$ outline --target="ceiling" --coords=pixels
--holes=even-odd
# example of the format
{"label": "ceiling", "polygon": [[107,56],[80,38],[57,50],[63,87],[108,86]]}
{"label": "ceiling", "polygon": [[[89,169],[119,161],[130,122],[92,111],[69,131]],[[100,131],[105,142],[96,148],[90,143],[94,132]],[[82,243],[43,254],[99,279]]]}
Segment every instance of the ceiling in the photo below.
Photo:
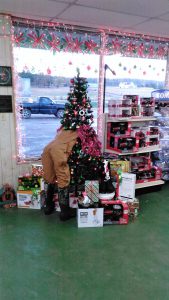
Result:
{"label": "ceiling", "polygon": [[5,13],[20,17],[38,20],[44,20],[54,22],[59,22],[69,24],[80,25],[97,28],[106,28],[120,31],[140,33],[144,34],[169,38],[169,0],[94,0],[0,0],[0,13]]}

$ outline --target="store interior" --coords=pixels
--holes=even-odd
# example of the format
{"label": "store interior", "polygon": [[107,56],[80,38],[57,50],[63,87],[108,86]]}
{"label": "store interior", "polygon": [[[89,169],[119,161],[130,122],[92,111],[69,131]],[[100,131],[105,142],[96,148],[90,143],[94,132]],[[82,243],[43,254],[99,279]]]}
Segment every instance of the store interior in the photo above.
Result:
{"label": "store interior", "polygon": [[168,279],[168,267],[169,155],[169,1],[154,2],[127,0],[120,1],[76,0],[61,1],[53,0],[23,1],[15,0],[11,3],[5,0],[1,0],[0,11],[0,190],[0,300],[37,299],[77,300],[122,299],[169,300]]}

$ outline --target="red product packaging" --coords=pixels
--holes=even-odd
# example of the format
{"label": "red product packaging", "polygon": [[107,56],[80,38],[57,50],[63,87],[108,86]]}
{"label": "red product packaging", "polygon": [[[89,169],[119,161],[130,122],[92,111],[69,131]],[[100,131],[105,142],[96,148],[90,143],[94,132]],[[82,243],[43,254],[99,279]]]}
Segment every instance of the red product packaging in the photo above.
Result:
{"label": "red product packaging", "polygon": [[128,204],[120,200],[113,201],[111,200],[101,200],[100,202],[102,207],[104,208],[104,224],[113,224],[124,225],[128,224],[129,220],[129,216],[128,212],[129,212],[128,208]]}

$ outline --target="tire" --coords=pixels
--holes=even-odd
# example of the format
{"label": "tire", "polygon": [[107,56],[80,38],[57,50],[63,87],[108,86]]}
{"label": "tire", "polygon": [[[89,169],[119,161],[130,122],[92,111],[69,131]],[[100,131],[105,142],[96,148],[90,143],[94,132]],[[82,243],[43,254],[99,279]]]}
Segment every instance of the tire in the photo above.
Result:
{"label": "tire", "polygon": [[25,119],[29,119],[31,116],[31,111],[28,109],[23,109],[22,113],[22,117]]}
{"label": "tire", "polygon": [[62,118],[64,113],[64,109],[58,109],[57,114],[56,112],[55,116],[60,119]]}

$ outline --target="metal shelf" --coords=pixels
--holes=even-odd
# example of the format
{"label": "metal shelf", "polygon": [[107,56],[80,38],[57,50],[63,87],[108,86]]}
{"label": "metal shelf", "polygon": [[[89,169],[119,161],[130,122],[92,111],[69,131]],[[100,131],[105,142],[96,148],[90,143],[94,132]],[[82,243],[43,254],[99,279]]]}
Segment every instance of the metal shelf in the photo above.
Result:
{"label": "metal shelf", "polygon": [[135,188],[138,189],[146,187],[156,186],[159,185],[163,185],[164,183],[164,181],[162,180],[158,180],[154,181],[149,181],[141,183],[136,183],[136,184]]}
{"label": "metal shelf", "polygon": [[109,153],[116,154],[120,156],[123,155],[129,155],[143,153],[152,152],[159,151],[162,149],[158,146],[159,147],[155,146],[157,147],[153,146],[149,146],[151,147],[146,147],[143,149],[138,150],[137,152],[123,152],[121,153],[117,151],[108,149],[105,149],[104,152]]}

